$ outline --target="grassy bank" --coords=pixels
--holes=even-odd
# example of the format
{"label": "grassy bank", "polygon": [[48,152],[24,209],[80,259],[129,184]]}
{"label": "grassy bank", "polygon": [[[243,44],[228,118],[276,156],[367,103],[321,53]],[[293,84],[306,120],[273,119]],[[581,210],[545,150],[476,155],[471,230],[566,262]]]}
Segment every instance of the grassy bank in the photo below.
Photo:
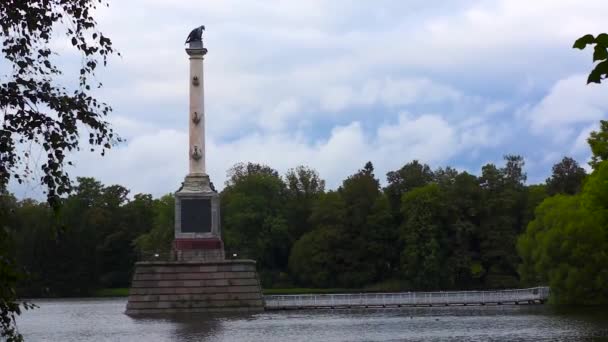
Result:
{"label": "grassy bank", "polygon": [[263,289],[263,293],[266,295],[278,295],[301,294],[323,294],[346,293],[384,292],[398,292],[407,290],[407,286],[399,280],[395,279],[390,279],[385,281],[373,284],[360,288],[279,288]]}
{"label": "grassy bank", "polygon": [[336,288],[323,289],[315,288],[275,288],[271,289],[263,289],[263,295],[281,295],[304,294],[321,294],[344,293],[348,293],[361,292],[361,290],[350,289]]}
{"label": "grassy bank", "polygon": [[[362,290],[333,288],[331,289],[303,288],[281,288],[277,289],[264,289],[263,292],[266,295],[276,295],[299,294],[307,294],[340,293],[351,293],[362,292]],[[128,296],[129,288],[103,288],[105,289],[100,289],[94,292],[92,296],[95,297],[124,297]]]}
{"label": "grassy bank", "polygon": [[[375,284],[362,288],[280,288],[273,288],[263,289],[263,295],[281,295],[304,294],[324,294],[347,293],[378,292],[397,292],[403,289],[402,285],[400,282],[393,280]],[[124,297],[128,296],[129,288],[106,288],[97,290],[93,293],[93,297]]]}
{"label": "grassy bank", "polygon": [[129,288],[103,288],[105,289],[100,289],[96,291],[93,293],[93,297],[124,297],[128,296],[129,290]]}

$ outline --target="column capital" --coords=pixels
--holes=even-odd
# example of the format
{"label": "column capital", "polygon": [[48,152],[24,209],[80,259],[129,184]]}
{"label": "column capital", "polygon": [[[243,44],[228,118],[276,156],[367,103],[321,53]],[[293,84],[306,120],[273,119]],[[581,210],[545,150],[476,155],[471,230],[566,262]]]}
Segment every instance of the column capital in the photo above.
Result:
{"label": "column capital", "polygon": [[194,48],[190,47],[191,48],[186,48],[185,50],[188,55],[192,57],[203,57],[208,51],[206,48],[202,47],[198,47]]}

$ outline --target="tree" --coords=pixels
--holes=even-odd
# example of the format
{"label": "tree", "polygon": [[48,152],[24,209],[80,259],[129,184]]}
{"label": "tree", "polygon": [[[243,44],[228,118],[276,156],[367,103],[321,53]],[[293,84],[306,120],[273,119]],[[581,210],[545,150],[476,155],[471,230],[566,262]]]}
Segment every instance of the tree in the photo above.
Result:
{"label": "tree", "polygon": [[325,181],[321,179],[317,171],[304,166],[299,166],[294,169],[290,169],[285,176],[287,202],[286,203],[286,218],[289,226],[290,236],[292,243],[298,240],[302,235],[311,230],[311,225],[309,221],[313,204],[325,190]]}
{"label": "tree", "polygon": [[375,282],[389,276],[398,259],[399,251],[397,245],[398,234],[393,223],[387,198],[380,190],[379,181],[374,176],[372,163],[368,161],[363,169],[345,179],[337,191],[331,191],[320,196],[313,206],[310,219],[313,230],[305,234],[294,244],[289,261],[289,269],[300,284],[308,286],[334,286],[355,288]]}
{"label": "tree", "polygon": [[600,130],[591,132],[590,137],[586,140],[590,146],[592,154],[592,158],[589,164],[592,168],[596,169],[599,164],[603,161],[608,160],[608,120],[600,120]]}
{"label": "tree", "polygon": [[[595,158],[592,160],[594,171],[586,179],[581,191],[571,195],[558,194],[546,199],[536,208],[534,220],[529,223],[525,232],[518,240],[517,249],[522,261],[519,270],[523,283],[532,284],[550,284],[552,291],[552,300],[558,303],[571,304],[608,304],[608,266],[608,206],[608,162],[602,158],[597,148],[605,130],[601,133],[593,132],[588,140]],[[603,129],[607,125],[602,122]]]}
{"label": "tree", "polygon": [[50,280],[49,288],[54,295],[87,295],[98,286],[98,280],[104,269],[103,260],[104,253],[100,247],[105,241],[107,236],[115,231],[114,222],[116,211],[110,209],[105,201],[106,197],[104,184],[94,179],[78,177],[76,191],[63,201],[57,220],[57,233],[52,245],[55,254],[52,264],[53,276]]}
{"label": "tree", "polygon": [[397,237],[396,228],[391,221],[390,210],[387,199],[382,194],[379,181],[373,173],[374,169],[371,162],[367,162],[361,170],[344,180],[338,191],[345,205],[341,248],[336,251],[339,262],[342,267],[338,277],[338,282],[341,286],[350,287],[355,287],[377,281],[389,271],[390,265],[394,263],[392,256],[398,254],[396,246],[393,245]]}
{"label": "tree", "polygon": [[507,184],[513,186],[518,187],[522,187],[527,178],[526,174],[523,170],[525,163],[523,157],[518,155],[505,155],[504,160],[506,161],[506,165],[501,169],[501,173],[502,173]]}
{"label": "tree", "polygon": [[447,252],[444,248],[447,242],[445,208],[445,203],[442,197],[441,190],[437,184],[430,184],[411,191],[403,195],[402,206],[403,217],[407,217],[401,227],[401,235],[404,242],[404,249],[401,255],[401,271],[409,285],[414,289],[427,290],[439,290],[446,283],[445,279],[449,272],[443,268],[446,260],[445,252]]}
{"label": "tree", "polygon": [[491,163],[482,168],[482,174],[479,180],[483,196],[483,207],[479,225],[480,255],[484,272],[483,279],[485,286],[492,288],[512,288],[518,285],[518,280],[517,266],[519,262],[516,251],[516,244],[517,236],[525,229],[526,195],[524,183],[526,175],[523,170],[524,162],[521,156],[505,155],[506,165],[500,169]]}
{"label": "tree", "polygon": [[292,247],[289,259],[289,269],[296,281],[303,286],[311,286],[325,288],[339,286],[339,275],[343,270],[340,260],[344,247],[341,243],[344,241],[346,206],[340,194],[335,191],[330,191],[321,195],[313,205],[310,221],[315,229],[303,235]]}
{"label": "tree", "polygon": [[[130,281],[130,271],[135,260],[132,245],[132,241],[136,236],[130,232],[137,227],[127,227],[126,205],[130,203],[128,198],[129,190],[120,185],[111,185],[103,187],[100,198],[103,220],[98,220],[99,223],[97,233],[98,239],[96,245],[96,251],[99,268],[99,284],[103,287],[127,287]],[[141,201],[141,196],[137,198]],[[98,208],[92,208],[93,211]]]}
{"label": "tree", "polygon": [[602,33],[595,37],[590,34],[585,35],[576,40],[573,46],[575,48],[583,50],[589,45],[594,45],[593,61],[594,63],[598,62],[590,73],[588,77],[587,83],[601,83],[608,75],[608,34]]}
{"label": "tree", "polygon": [[[16,327],[16,318],[21,312],[21,305],[17,300],[17,294],[15,290],[18,282],[23,276],[17,269],[14,258],[8,252],[11,248],[10,244],[11,240],[9,233],[5,227],[0,227],[0,250],[4,252],[0,256],[0,338],[6,341],[16,342],[23,340]],[[22,305],[26,309],[34,307],[27,302]]]}
{"label": "tree", "polygon": [[[64,166],[71,163],[65,159],[69,152],[80,149],[80,134],[83,130],[89,133],[88,139],[91,149],[100,148],[102,156],[114,143],[120,141],[104,117],[111,111],[111,107],[92,96],[92,88],[101,87],[101,83],[93,81],[98,64],[106,65],[109,56],[116,53],[111,41],[98,30],[93,15],[95,8],[105,2],[97,0],[32,0],[28,1],[4,1],[0,3],[0,38],[2,42],[2,54],[9,67],[6,77],[0,78],[0,188],[6,187],[12,178],[20,182],[31,178],[46,188],[48,202],[54,207],[58,208],[60,196],[71,191],[71,181]],[[57,54],[51,43],[53,36],[63,28],[66,38],[81,56],[81,65],[77,78],[76,87],[60,83],[62,71],[52,58]],[[42,162],[31,160],[33,151],[26,146],[43,151]],[[34,179],[35,172],[30,167],[30,162],[41,165],[42,174],[39,179]],[[9,334],[8,339],[18,339],[19,335]],[[0,283],[4,283],[6,279],[0,279]]]}
{"label": "tree", "polygon": [[[22,341],[22,337],[18,332],[16,326],[16,318],[21,312],[21,308],[20,304],[17,300],[16,288],[19,281],[23,279],[24,275],[19,271],[16,263],[13,231],[14,223],[16,219],[15,210],[17,206],[15,198],[11,195],[0,184],[0,338],[7,341]],[[30,305],[26,303],[23,308],[30,309]]]}
{"label": "tree", "polygon": [[46,290],[52,288],[51,284],[56,268],[52,266],[57,259],[55,248],[57,235],[54,215],[47,203],[42,203],[29,199],[25,199],[18,202],[15,208],[14,238],[15,254],[17,263],[26,276],[18,282],[18,291],[21,296],[43,296],[51,294]]}
{"label": "tree", "polygon": [[[27,151],[24,156],[20,155],[21,147],[31,142],[45,151],[41,177],[38,181],[46,187],[49,203],[56,207],[59,196],[70,191],[71,181],[65,169],[67,152],[80,149],[80,132],[84,130],[89,133],[90,148],[100,147],[102,154],[119,140],[103,117],[111,111],[111,107],[92,96],[92,88],[101,87],[100,83],[94,81],[95,70],[102,62],[105,66],[109,57],[116,52],[110,39],[98,31],[96,22],[92,16],[94,11],[101,1],[88,0],[65,1],[61,0],[4,1],[0,7],[0,36],[3,41],[2,53],[12,69],[8,76],[0,82],[0,184],[7,184],[11,176],[20,182],[32,175],[27,162],[31,154]],[[82,59],[78,77],[78,87],[74,88],[59,83],[59,75],[64,74],[51,57],[57,54],[52,48],[51,40],[60,28],[59,23],[64,24],[66,37],[80,54]]]}
{"label": "tree", "polygon": [[[605,185],[608,174],[608,162],[602,162],[603,167],[597,172],[591,175],[581,194],[572,196],[566,195],[558,195],[548,198],[537,208],[535,218],[528,226],[527,231],[518,239],[518,252],[522,259],[519,269],[523,281],[527,284],[549,284],[552,290],[552,300],[558,303],[571,304],[608,304],[608,266],[608,256],[606,252],[608,248],[608,222],[606,212],[606,202],[595,202],[599,199],[608,199],[608,190]],[[604,185],[596,189],[595,185]],[[597,194],[601,194],[598,199]]]}
{"label": "tree", "polygon": [[370,260],[375,271],[374,277],[371,281],[380,281],[394,276],[399,268],[399,262],[400,250],[398,228],[394,223],[390,208],[390,204],[387,197],[384,193],[380,193],[373,204],[370,213],[367,217],[366,221],[365,228],[361,235],[363,242],[365,252],[365,257]]}
{"label": "tree", "polygon": [[416,160],[406,164],[397,171],[391,171],[386,174],[388,185],[384,190],[388,197],[397,222],[399,222],[403,219],[399,216],[401,211],[401,199],[403,194],[416,188],[424,186],[433,181],[434,175],[430,168],[427,164],[421,164]]}
{"label": "tree", "polygon": [[264,165],[250,163],[246,165],[238,164],[228,172],[228,180],[224,189],[221,194],[222,217],[224,237],[227,247],[241,255],[255,258],[262,269],[261,276],[270,278],[261,279],[267,285],[276,272],[286,271],[290,247],[289,240],[289,231],[285,217],[285,185],[276,170]]}
{"label": "tree", "polygon": [[149,231],[142,234],[136,238],[133,242],[139,255],[144,256],[152,254],[161,254],[168,255],[171,249],[171,244],[174,238],[174,228],[175,200],[173,194],[168,194],[154,201],[153,206],[153,220],[152,227]]}
{"label": "tree", "polygon": [[579,192],[586,174],[585,170],[581,167],[578,164],[575,160],[569,157],[564,157],[560,162],[555,164],[552,169],[552,175],[546,180],[547,188],[547,193],[551,196],[557,194],[567,194],[572,195]]}
{"label": "tree", "polygon": [[446,259],[444,268],[447,275],[446,280],[446,286],[452,286],[457,289],[475,288],[480,286],[484,270],[481,262],[480,243],[480,223],[483,211],[483,195],[478,178],[463,171],[452,178],[452,182],[438,181],[445,203],[446,230],[447,238],[447,244],[443,248],[446,252]]}
{"label": "tree", "polygon": [[535,209],[549,196],[547,192],[547,186],[544,184],[538,184],[536,185],[530,185],[526,187],[526,207],[524,215],[524,221],[526,225],[535,218]]}
{"label": "tree", "polygon": [[249,163],[237,163],[231,168],[227,171],[227,179],[225,183],[227,187],[231,186],[235,184],[240,180],[248,176],[256,174],[263,174],[275,177],[279,177],[279,172],[269,166],[262,164],[247,162]]}
{"label": "tree", "polygon": [[349,176],[338,190],[346,204],[347,218],[351,227],[358,233],[363,230],[368,215],[369,215],[377,197],[380,193],[380,189],[379,180],[374,177],[373,170],[373,166],[371,162],[367,162],[363,168],[353,175]]}

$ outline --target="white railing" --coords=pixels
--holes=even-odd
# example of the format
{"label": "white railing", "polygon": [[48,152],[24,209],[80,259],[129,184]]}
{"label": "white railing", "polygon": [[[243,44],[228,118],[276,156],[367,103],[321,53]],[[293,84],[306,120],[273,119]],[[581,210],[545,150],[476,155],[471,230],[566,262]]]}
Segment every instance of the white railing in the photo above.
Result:
{"label": "white railing", "polygon": [[350,307],[361,307],[372,306],[376,307],[395,306],[438,305],[458,305],[471,304],[545,302],[549,297],[549,287],[535,287],[535,288],[490,291],[458,291],[422,292],[376,293],[342,294],[313,294],[291,295],[274,295],[264,296],[266,308],[270,309],[293,308]]}

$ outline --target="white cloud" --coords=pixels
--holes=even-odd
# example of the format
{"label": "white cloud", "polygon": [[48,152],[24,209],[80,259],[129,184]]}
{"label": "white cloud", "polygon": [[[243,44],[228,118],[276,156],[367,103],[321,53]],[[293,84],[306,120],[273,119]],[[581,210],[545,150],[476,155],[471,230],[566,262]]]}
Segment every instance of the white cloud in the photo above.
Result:
{"label": "white cloud", "polygon": [[[208,129],[208,164],[215,183],[222,183],[226,169],[239,161],[262,161],[282,171],[302,163],[316,168],[333,186],[372,159],[380,176],[414,158],[437,164],[449,161],[468,169],[478,169],[479,165],[469,166],[461,159],[495,160],[515,146],[535,138],[530,158],[542,159],[535,151],[583,151],[590,124],[605,116],[608,105],[603,87],[586,86],[582,72],[591,67],[590,52],[569,49],[579,35],[605,29],[606,0],[456,0],[447,2],[409,1],[358,2],[342,0],[278,1],[251,2],[235,1],[138,0],[112,2],[109,9],[99,9],[100,28],[111,38],[124,57],[111,59],[108,69],[100,70],[98,76],[105,86],[100,96],[115,108],[112,120],[117,131],[129,141],[103,159],[83,153],[75,156],[79,163],[73,174],[95,176],[107,183],[121,183],[135,191],[159,194],[175,190],[186,172],[187,57],[182,49],[188,30],[202,23],[208,27],[203,37],[210,53],[205,57],[205,100]],[[509,115],[500,116],[513,108],[533,133],[513,129],[519,124]],[[67,65],[79,63],[61,55]],[[498,156],[490,153],[488,149],[502,150]],[[539,91],[548,94],[539,100]]]}
{"label": "white cloud", "polygon": [[274,131],[285,129],[285,125],[298,114],[301,109],[299,102],[294,98],[288,98],[281,101],[273,109],[263,112],[258,120],[258,125],[266,129]]}
{"label": "white cloud", "polygon": [[103,157],[96,153],[83,152],[75,155],[74,158],[76,169],[72,176],[80,176],[93,177],[100,180],[106,184],[120,184],[130,189],[135,193],[141,192],[159,195],[176,190],[179,186],[187,168],[187,133],[173,130],[159,129],[151,132],[143,133],[131,139],[121,146],[115,147]]}
{"label": "white cloud", "polygon": [[[429,77],[402,77],[395,74],[423,74],[427,72],[465,79],[485,79],[489,85],[504,82],[505,75],[520,74],[523,84],[537,84],[535,77],[543,77],[541,69],[550,67],[552,73],[563,69],[563,58],[544,58],[547,46],[563,46],[564,54],[584,55],[568,49],[577,34],[602,28],[604,21],[599,13],[608,7],[603,1],[589,0],[584,6],[573,0],[528,2],[521,0],[499,1],[456,1],[448,10],[434,3],[431,12],[425,2],[362,4],[344,1],[325,1],[244,3],[240,2],[140,1],[113,3],[109,10],[104,10],[100,22],[125,56],[111,62],[111,69],[104,71],[110,99],[115,105],[117,113],[124,114],[121,108],[136,101],[141,102],[140,110],[162,103],[170,103],[178,113],[187,97],[187,84],[183,81],[188,69],[182,43],[188,29],[203,21],[209,28],[204,38],[210,51],[206,59],[206,76],[208,113],[216,112],[222,118],[216,124],[215,135],[232,135],[253,124],[263,129],[282,127],[287,123],[254,119],[258,114],[292,120],[296,116],[271,114],[286,101],[298,102],[303,109],[313,104],[316,111],[340,111],[356,106],[381,103],[392,107],[461,96],[463,92],[458,83],[447,86]],[[117,73],[121,75],[120,81],[113,83],[112,78]],[[157,116],[169,113],[153,113]]]}
{"label": "white cloud", "polygon": [[[484,143],[478,139],[471,141],[473,127],[468,127],[464,130],[451,126],[439,115],[422,115],[417,117],[403,113],[399,115],[397,122],[383,124],[372,134],[366,133],[359,122],[334,127],[326,139],[310,140],[297,133],[278,132],[264,134],[256,133],[247,134],[233,141],[225,142],[209,139],[207,154],[208,172],[216,185],[222,189],[226,171],[236,163],[249,161],[268,164],[282,173],[293,167],[303,164],[317,169],[327,181],[329,187],[337,187],[346,177],[362,167],[366,161],[372,161],[376,167],[376,174],[384,182],[384,173],[398,168],[413,158],[437,166],[459,153],[472,144],[478,145]],[[121,146],[112,150],[104,157],[89,153],[79,153],[74,158],[77,165],[76,176],[91,176],[99,179],[106,184],[123,184],[134,192],[150,192],[158,196],[176,189],[187,172],[187,132],[158,128],[142,130],[142,133]],[[123,127],[136,127],[136,122],[124,120]],[[487,127],[479,126],[479,134],[487,135]]]}
{"label": "white cloud", "polygon": [[526,114],[534,133],[553,134],[555,129],[566,129],[573,124],[594,122],[604,117],[608,109],[608,98],[604,87],[594,84],[586,85],[586,77],[583,75],[574,75],[558,81],[551,89],[547,95],[536,105],[529,110]]}
{"label": "white cloud", "polygon": [[592,131],[596,131],[600,128],[598,123],[594,123],[582,129],[576,138],[569,152],[570,154],[578,156],[586,156],[588,160],[591,154],[590,149],[587,141]]}

